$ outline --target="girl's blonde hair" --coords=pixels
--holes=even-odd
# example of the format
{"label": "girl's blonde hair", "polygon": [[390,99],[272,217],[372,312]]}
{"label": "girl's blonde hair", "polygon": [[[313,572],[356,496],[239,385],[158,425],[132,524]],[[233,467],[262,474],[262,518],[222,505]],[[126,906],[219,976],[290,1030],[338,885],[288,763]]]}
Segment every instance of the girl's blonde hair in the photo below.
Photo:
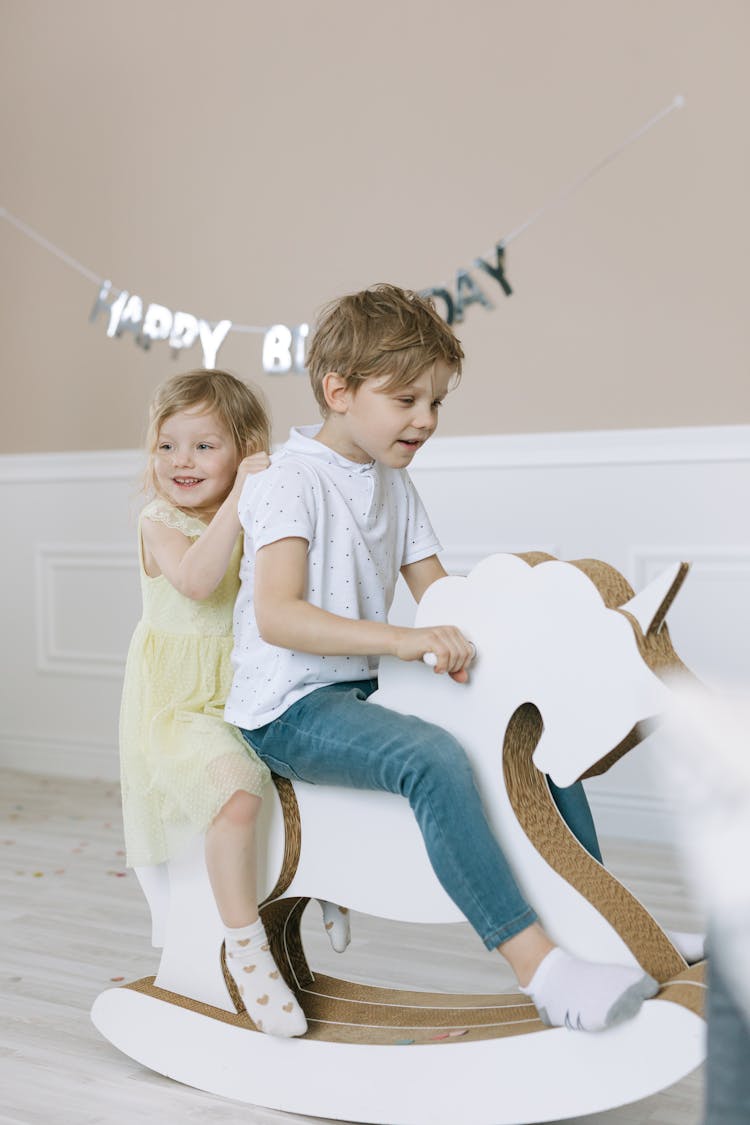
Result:
{"label": "girl's blonde hair", "polygon": [[147,491],[157,492],[153,463],[160,431],[166,421],[176,413],[199,406],[216,414],[231,436],[238,463],[249,454],[261,451],[270,452],[271,437],[269,416],[259,393],[234,376],[222,370],[209,369],[192,371],[170,377],[157,387],[150,406],[146,446],[149,457],[145,482]]}

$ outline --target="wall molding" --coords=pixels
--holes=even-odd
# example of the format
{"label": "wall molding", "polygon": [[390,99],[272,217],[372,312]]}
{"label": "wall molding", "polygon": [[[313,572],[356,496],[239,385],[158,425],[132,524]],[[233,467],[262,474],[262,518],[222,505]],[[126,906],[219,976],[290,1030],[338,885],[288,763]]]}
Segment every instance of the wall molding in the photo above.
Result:
{"label": "wall molding", "polygon": [[116,742],[97,741],[23,732],[0,731],[0,760],[4,769],[12,769],[37,775],[86,779],[96,778],[111,781],[119,781],[119,751]]}
{"label": "wall molding", "polygon": [[[450,469],[509,468],[534,466],[561,467],[604,465],[682,463],[750,462],[750,425],[687,427],[617,430],[434,437],[415,458],[413,468],[422,472]],[[145,466],[145,456],[139,449],[84,452],[11,454],[0,455],[0,483],[70,482],[92,480],[137,480]]]}
{"label": "wall molding", "polygon": [[644,546],[633,545],[629,552],[630,570],[634,577],[636,589],[641,589],[661,571],[676,561],[689,561],[693,575],[714,577],[723,581],[731,580],[750,581],[750,546],[732,545],[715,547],[677,543],[672,545]]}
{"label": "wall molding", "polygon": [[140,450],[117,450],[65,453],[38,453],[7,455],[0,455],[0,483],[70,483],[82,481],[117,480],[136,481],[145,468],[145,456]]}
{"label": "wall molding", "polygon": [[57,633],[58,617],[58,588],[56,580],[58,572],[68,570],[123,570],[138,574],[132,545],[117,546],[98,544],[38,544],[35,549],[35,610],[37,669],[48,674],[106,677],[120,679],[125,668],[125,653],[98,652],[67,647],[60,643]]}
{"label": "wall molding", "polygon": [[722,462],[750,462],[750,426],[719,426],[715,427],[680,427],[674,428],[475,436],[471,437],[434,437],[415,458],[412,467],[422,472],[445,469],[470,470],[485,468],[570,467],[670,464],[700,464]]}

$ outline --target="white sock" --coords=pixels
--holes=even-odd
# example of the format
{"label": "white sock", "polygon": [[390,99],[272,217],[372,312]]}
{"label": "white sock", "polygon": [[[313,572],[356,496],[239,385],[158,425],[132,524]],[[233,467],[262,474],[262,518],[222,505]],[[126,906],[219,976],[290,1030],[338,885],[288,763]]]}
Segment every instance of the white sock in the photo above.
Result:
{"label": "white sock", "polygon": [[542,960],[529,984],[520,990],[533,1000],[542,1022],[550,1026],[564,1026],[572,1030],[599,1031],[634,1016],[644,1000],[655,995],[659,988],[658,983],[639,968],[597,963],[581,960],[556,947]]}
{"label": "white sock", "polygon": [[706,936],[702,933],[675,931],[666,929],[665,933],[673,945],[689,965],[695,964],[700,961],[704,960],[706,955],[705,948]]}
{"label": "white sock", "polygon": [[319,899],[318,901],[323,913],[324,925],[332,946],[336,952],[344,952],[350,943],[351,937],[350,921],[348,908],[339,906],[328,901]]}
{"label": "white sock", "polygon": [[303,1011],[281,975],[273,958],[262,921],[258,919],[254,924],[239,928],[225,928],[226,964],[237,986],[248,1014],[259,1031],[283,1037],[303,1035],[307,1029],[307,1022]]}

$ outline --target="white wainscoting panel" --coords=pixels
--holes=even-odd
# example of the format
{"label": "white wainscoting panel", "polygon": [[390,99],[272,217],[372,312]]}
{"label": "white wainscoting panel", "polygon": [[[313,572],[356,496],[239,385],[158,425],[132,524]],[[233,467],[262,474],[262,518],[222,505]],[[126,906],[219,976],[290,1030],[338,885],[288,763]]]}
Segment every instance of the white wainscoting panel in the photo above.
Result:
{"label": "white wainscoting panel", "polygon": [[[462,574],[492,552],[540,550],[564,559],[597,557],[618,567],[637,589],[676,558],[693,562],[692,570],[668,618],[675,647],[687,665],[708,682],[750,683],[750,528],[743,499],[750,496],[750,426],[656,430],[434,438],[416,459],[412,473],[444,547],[443,560],[448,570]],[[128,640],[140,611],[135,536],[143,458],[137,451],[0,456],[0,493],[7,522],[0,597],[5,637],[0,694],[0,763],[38,773],[117,778],[117,727],[122,671]],[[652,737],[606,775],[587,784],[602,834],[661,840],[672,834],[670,796],[658,791],[649,763],[657,749]],[[406,622],[414,612],[401,583],[393,615]]]}
{"label": "white wainscoting panel", "polygon": [[0,494],[6,519],[0,599],[4,629],[3,666],[0,678],[0,763],[38,773],[114,779],[118,776],[117,732],[122,673],[128,640],[140,612],[140,594],[136,558],[136,518],[141,502],[142,454],[131,451],[0,456]]}
{"label": "white wainscoting panel", "polygon": [[131,545],[115,546],[92,544],[39,544],[36,548],[36,593],[37,669],[53,674],[109,677],[121,681],[127,648],[134,622],[140,615],[137,562]]}

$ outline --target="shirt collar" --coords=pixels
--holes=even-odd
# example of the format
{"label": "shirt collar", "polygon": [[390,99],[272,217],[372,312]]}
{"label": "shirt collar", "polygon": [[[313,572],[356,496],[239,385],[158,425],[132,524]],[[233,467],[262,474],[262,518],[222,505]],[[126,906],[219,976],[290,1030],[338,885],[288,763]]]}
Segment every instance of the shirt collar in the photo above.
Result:
{"label": "shirt collar", "polygon": [[289,438],[283,447],[284,451],[304,453],[308,456],[314,457],[328,464],[337,466],[350,472],[361,473],[372,471],[375,465],[374,461],[364,463],[356,462],[346,458],[315,438],[322,427],[322,423],[291,428]]}

